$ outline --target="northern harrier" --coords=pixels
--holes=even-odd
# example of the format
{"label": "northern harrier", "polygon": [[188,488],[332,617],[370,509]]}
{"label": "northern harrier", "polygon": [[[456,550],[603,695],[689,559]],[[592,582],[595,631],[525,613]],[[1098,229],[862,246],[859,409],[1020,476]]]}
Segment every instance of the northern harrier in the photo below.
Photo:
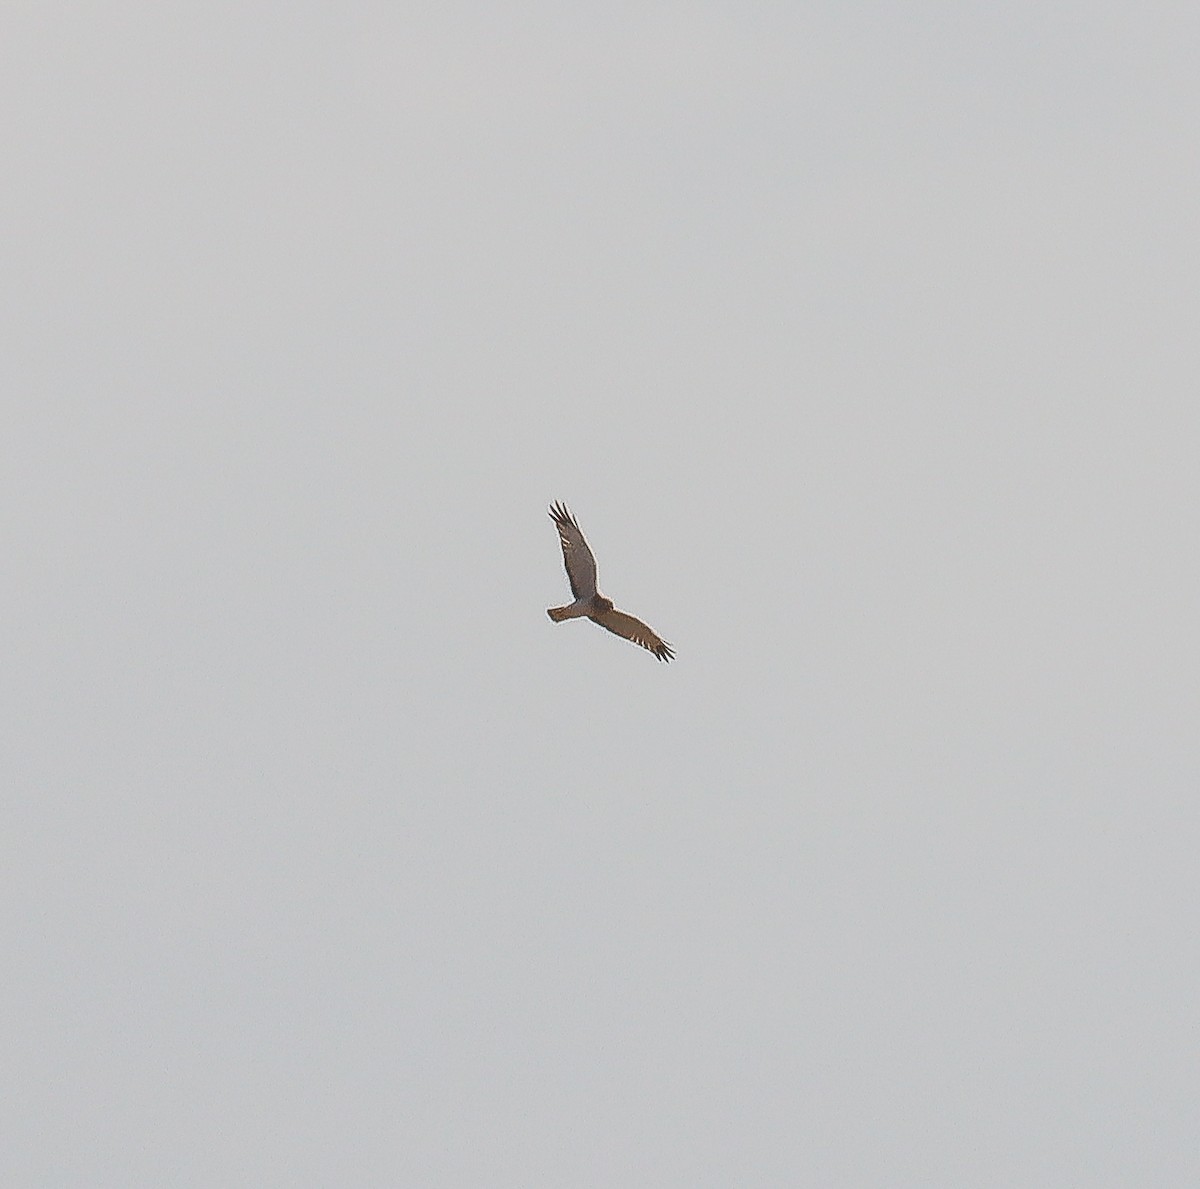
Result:
{"label": "northern harrier", "polygon": [[615,609],[612,601],[598,592],[596,561],[577,523],[564,505],[556,503],[549,512],[558,530],[566,571],[575,601],[569,605],[548,609],[548,615],[555,623],[571,618],[586,617],[608,630],[645,648],[662,661],[670,661],[674,655],[672,648],[644,623],[632,616]]}

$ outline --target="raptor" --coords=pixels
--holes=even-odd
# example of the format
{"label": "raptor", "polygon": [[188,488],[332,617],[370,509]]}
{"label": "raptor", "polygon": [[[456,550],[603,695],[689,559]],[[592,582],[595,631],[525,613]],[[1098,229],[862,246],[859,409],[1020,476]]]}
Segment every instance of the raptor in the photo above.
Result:
{"label": "raptor", "polygon": [[615,608],[612,600],[600,593],[597,586],[597,566],[595,558],[574,518],[565,505],[556,502],[548,511],[558,531],[566,571],[574,601],[566,606],[548,608],[548,615],[555,623],[574,618],[588,618],[611,632],[645,648],[661,661],[670,661],[674,656],[673,648],[642,621]]}

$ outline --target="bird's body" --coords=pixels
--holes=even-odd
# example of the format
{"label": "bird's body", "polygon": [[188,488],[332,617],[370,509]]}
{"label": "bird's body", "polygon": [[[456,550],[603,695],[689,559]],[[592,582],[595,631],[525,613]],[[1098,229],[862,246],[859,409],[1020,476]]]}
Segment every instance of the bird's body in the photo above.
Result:
{"label": "bird's body", "polygon": [[645,648],[662,661],[669,661],[674,657],[673,649],[644,623],[632,616],[615,609],[613,602],[598,591],[596,561],[579,527],[565,505],[555,504],[549,509],[558,531],[566,570],[574,601],[568,605],[548,609],[548,615],[555,622],[586,617],[608,630]]}

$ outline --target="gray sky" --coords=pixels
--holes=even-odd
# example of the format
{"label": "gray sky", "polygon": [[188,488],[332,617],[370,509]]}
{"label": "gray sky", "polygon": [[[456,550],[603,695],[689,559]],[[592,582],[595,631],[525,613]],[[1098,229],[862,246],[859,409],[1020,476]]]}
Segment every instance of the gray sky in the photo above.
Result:
{"label": "gray sky", "polygon": [[[558,1186],[1086,1187],[1200,1184],[1198,954],[1200,291],[1200,13],[1188,4],[399,5],[8,3],[0,17],[3,582],[3,940],[0,1181],[11,1186]],[[600,559],[602,587],[676,646],[669,667],[585,622],[552,626],[544,611],[568,595],[547,503],[570,502]]]}

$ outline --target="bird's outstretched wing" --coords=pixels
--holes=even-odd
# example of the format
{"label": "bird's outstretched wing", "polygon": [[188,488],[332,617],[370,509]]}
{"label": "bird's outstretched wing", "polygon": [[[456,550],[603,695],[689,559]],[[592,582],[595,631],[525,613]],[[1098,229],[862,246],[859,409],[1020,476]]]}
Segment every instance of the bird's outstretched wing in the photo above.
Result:
{"label": "bird's outstretched wing", "polygon": [[673,649],[643,622],[632,616],[614,608],[591,616],[594,621],[611,632],[635,643],[651,652],[661,661],[670,661],[674,656]]}
{"label": "bird's outstretched wing", "polygon": [[597,568],[595,559],[579,527],[565,505],[557,503],[552,505],[549,512],[557,528],[563,553],[564,563],[572,593],[576,599],[593,597],[597,592]]}

